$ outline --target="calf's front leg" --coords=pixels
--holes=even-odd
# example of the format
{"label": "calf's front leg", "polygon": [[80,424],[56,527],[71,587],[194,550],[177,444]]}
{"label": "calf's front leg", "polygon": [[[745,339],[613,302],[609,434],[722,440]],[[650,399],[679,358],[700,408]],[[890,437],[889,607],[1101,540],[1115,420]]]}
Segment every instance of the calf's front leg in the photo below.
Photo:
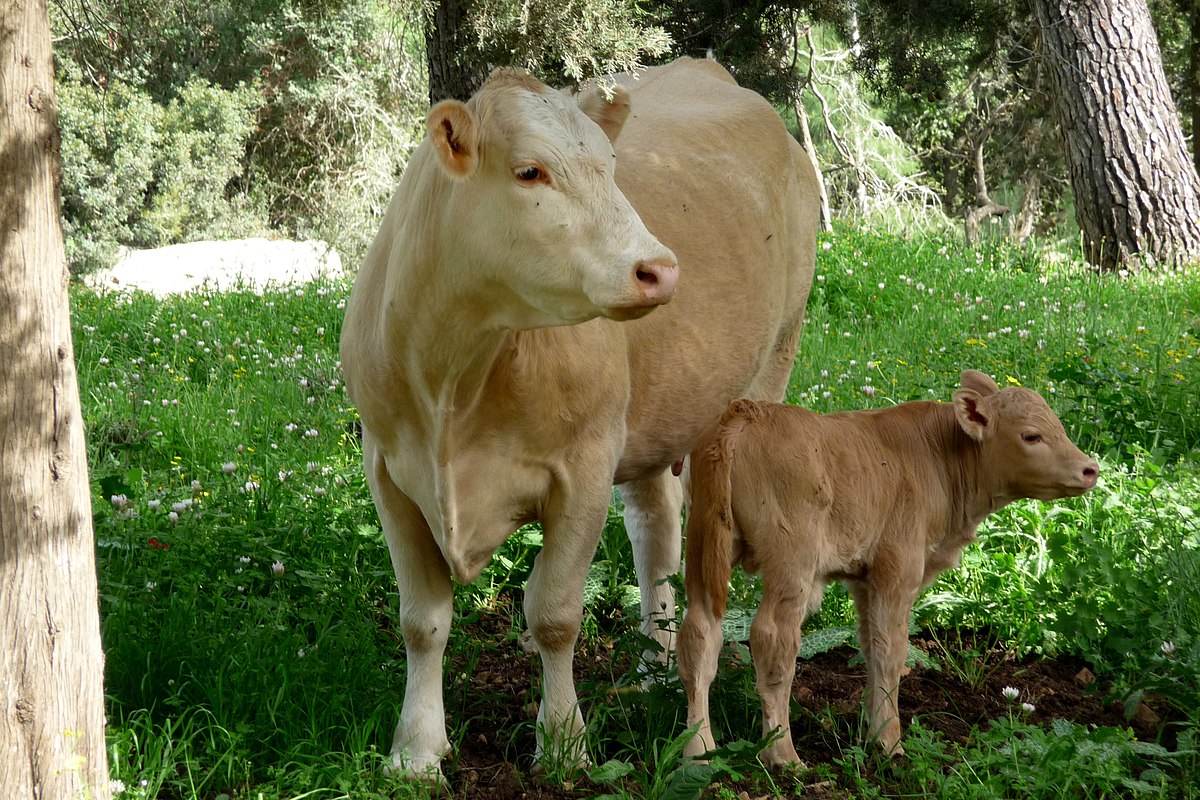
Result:
{"label": "calf's front leg", "polygon": [[[865,581],[858,581],[850,586],[859,618],[860,643],[867,661],[867,685],[863,700],[868,721],[868,737],[877,740],[884,752],[894,756],[904,756],[898,705],[899,686],[908,650],[908,624],[916,591],[892,581],[882,586],[870,585]],[[919,588],[920,577],[916,576],[911,583]]]}

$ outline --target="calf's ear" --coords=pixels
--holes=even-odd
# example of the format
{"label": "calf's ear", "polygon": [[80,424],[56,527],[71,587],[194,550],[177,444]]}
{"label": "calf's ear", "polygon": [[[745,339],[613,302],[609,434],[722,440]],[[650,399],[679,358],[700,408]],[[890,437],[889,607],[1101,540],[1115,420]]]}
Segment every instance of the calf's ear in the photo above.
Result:
{"label": "calf's ear", "polygon": [[974,389],[964,387],[955,392],[953,396],[954,409],[957,422],[965,433],[976,441],[981,442],[991,434],[991,412],[983,406],[983,396]]}
{"label": "calf's ear", "polygon": [[578,97],[578,105],[587,116],[599,125],[611,142],[615,142],[630,112],[630,99],[627,90],[620,86],[605,87],[592,86]]}
{"label": "calf's ear", "polygon": [[999,392],[999,388],[993,379],[985,373],[971,369],[961,372],[961,388],[974,390],[981,396],[987,396],[991,394]]}
{"label": "calf's ear", "polygon": [[479,159],[479,131],[476,117],[466,105],[456,100],[444,100],[432,108],[426,119],[427,131],[442,165],[451,176],[458,178],[469,178],[477,170]]}

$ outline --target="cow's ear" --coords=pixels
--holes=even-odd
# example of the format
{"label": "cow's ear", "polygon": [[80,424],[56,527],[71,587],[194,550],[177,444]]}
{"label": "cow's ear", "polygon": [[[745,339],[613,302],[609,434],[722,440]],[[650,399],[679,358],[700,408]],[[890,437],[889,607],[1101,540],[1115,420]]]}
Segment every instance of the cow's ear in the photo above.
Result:
{"label": "cow's ear", "polygon": [[953,400],[956,419],[964,432],[973,439],[981,442],[991,434],[991,415],[989,410],[984,407],[983,398],[975,389],[963,387],[954,393]]}
{"label": "cow's ear", "polygon": [[961,372],[961,386],[965,389],[970,389],[976,392],[983,397],[999,392],[999,388],[993,379],[985,373],[976,370],[968,369]]}
{"label": "cow's ear", "polygon": [[444,100],[432,108],[427,117],[426,122],[428,134],[443,166],[453,177],[468,178],[476,171],[479,160],[479,132],[477,120],[473,112],[464,104],[455,100]]}
{"label": "cow's ear", "polygon": [[615,142],[630,112],[630,98],[627,90],[620,86],[613,86],[608,88],[593,86],[579,96],[578,105],[587,116],[599,125],[611,142]]}

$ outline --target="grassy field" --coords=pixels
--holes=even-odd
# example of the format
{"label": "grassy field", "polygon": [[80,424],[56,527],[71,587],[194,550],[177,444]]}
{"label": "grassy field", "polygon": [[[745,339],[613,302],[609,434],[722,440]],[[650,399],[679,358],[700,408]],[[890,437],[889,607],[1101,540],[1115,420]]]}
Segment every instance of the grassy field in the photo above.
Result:
{"label": "grassy field", "polygon": [[[965,744],[948,741],[917,721],[906,735],[907,760],[887,767],[859,741],[856,727],[833,726],[823,734],[834,757],[796,776],[766,773],[743,740],[705,770],[680,765],[684,702],[675,675],[639,692],[629,656],[637,650],[633,569],[618,514],[611,514],[588,585],[581,662],[596,668],[582,687],[595,769],[589,776],[531,776],[532,721],[489,716],[469,681],[489,664],[520,659],[520,592],[540,540],[534,528],[514,536],[479,580],[459,589],[446,678],[450,737],[459,746],[483,726],[529,796],[694,797],[712,780],[707,797],[813,794],[831,797],[1200,797],[1200,529],[1194,509],[1200,496],[1200,275],[1097,276],[1070,261],[1002,247],[984,250],[842,230],[822,240],[808,321],[787,399],[820,410],[863,408],[925,398],[948,400],[964,367],[1042,391],[1081,447],[1102,460],[1101,486],[1083,498],[1057,503],[1017,503],[986,522],[980,542],[918,602],[917,629],[985,643],[989,654],[1082,658],[1131,711],[1146,696],[1168,710],[1160,741],[1136,740],[1129,728],[1029,722],[1013,711],[977,728]],[[355,421],[337,366],[337,342],[348,287],[337,283],[273,293],[196,294],[168,301],[73,291],[76,352],[89,440],[107,682],[111,770],[119,798],[349,798],[425,796],[380,771],[398,714],[405,670],[392,573],[361,472]],[[844,590],[831,588],[822,611],[805,625],[811,652],[845,641],[853,616]],[[756,732],[757,699],[744,679],[722,689],[723,726],[744,738]],[[755,600],[755,581],[736,577],[729,634],[735,641]],[[950,647],[938,668],[950,673],[987,668]],[[458,795],[473,795],[451,758],[446,771]]]}

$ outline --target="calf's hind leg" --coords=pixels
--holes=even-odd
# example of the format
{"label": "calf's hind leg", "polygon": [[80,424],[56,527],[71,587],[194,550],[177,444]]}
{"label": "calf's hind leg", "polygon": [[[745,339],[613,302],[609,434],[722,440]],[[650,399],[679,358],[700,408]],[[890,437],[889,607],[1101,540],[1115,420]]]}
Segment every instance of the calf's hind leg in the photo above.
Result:
{"label": "calf's hind leg", "polygon": [[790,699],[800,641],[800,630],[807,604],[801,582],[773,576],[764,579],[764,596],[751,627],[751,651],[755,669],[756,686],[763,706],[763,736],[778,736],[759,756],[766,765],[779,765],[799,762],[790,731]]}
{"label": "calf's hind leg", "polygon": [[711,609],[706,593],[700,585],[689,589],[687,610],[679,632],[677,656],[679,673],[687,695],[687,723],[689,728],[699,723],[698,733],[686,744],[684,755],[689,758],[695,758],[716,747],[712,732],[709,711],[709,691],[717,671],[722,640],[721,621]]}

